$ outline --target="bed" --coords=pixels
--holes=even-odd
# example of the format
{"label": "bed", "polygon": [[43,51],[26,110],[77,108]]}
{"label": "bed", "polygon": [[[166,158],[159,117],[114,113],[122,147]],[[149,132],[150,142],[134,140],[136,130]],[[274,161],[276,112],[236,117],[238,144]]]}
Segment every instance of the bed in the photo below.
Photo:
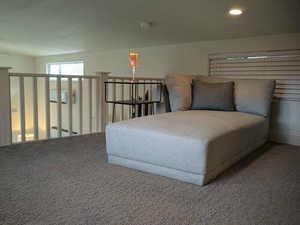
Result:
{"label": "bed", "polygon": [[106,139],[108,159],[109,163],[115,164],[176,179],[194,184],[203,185],[209,182],[219,174],[238,160],[264,144],[268,139],[268,132],[269,120],[267,116],[245,112],[237,111],[230,112],[222,111],[198,110],[188,110],[161,114],[124,121],[111,124],[106,128]]}

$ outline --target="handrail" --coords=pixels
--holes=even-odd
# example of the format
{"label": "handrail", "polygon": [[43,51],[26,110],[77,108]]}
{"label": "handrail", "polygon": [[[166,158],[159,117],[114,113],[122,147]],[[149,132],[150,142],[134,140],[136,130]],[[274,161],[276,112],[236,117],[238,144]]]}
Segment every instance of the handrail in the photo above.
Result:
{"label": "handrail", "polygon": [[148,84],[152,85],[161,84],[161,82],[138,82],[134,81],[130,82],[129,80],[129,82],[113,81],[106,81],[103,83],[108,84]]}
{"label": "handrail", "polygon": [[68,75],[50,74],[28,73],[9,73],[9,76],[16,77],[22,77],[20,76],[27,77],[44,77],[65,78],[74,78],[91,79],[98,79],[99,77],[100,76],[92,75]]}
{"label": "handrail", "polygon": [[[74,78],[93,79],[97,79],[100,77],[96,75],[76,75],[58,74],[52,74],[34,73],[19,73],[13,72],[15,73],[9,73],[9,76],[16,77],[21,77],[19,76],[28,77],[51,77],[58,78],[56,77],[67,78]],[[126,80],[132,80],[132,77],[130,76],[123,77],[119,76],[108,76],[107,79],[111,79]],[[151,77],[135,77],[135,80],[164,80],[164,78],[158,77],[157,78]]]}
{"label": "handrail", "polygon": [[[165,80],[164,78],[158,77],[157,78],[151,77],[135,77],[135,80]],[[108,79],[112,79],[125,80],[132,80],[132,77],[131,76],[125,77],[121,76],[123,77],[119,76],[108,76],[107,80]]]}

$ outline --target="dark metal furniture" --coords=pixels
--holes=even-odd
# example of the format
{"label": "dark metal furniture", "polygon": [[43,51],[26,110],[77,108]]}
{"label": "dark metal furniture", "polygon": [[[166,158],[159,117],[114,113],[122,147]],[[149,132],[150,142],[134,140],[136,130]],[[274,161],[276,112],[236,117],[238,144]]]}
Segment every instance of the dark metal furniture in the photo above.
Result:
{"label": "dark metal furniture", "polygon": [[[133,81],[129,82],[115,81],[106,81],[105,84],[105,102],[113,104],[113,113],[112,122],[114,122],[115,112],[115,106],[116,104],[123,105],[128,105],[132,107],[132,118],[138,117],[142,116],[142,105],[145,105],[145,108],[149,108],[150,105],[154,106],[155,103],[160,103],[162,98],[162,85],[164,85],[160,82],[143,82]],[[124,85],[129,85],[130,93],[129,99],[123,100],[114,100],[108,99],[108,95],[107,92],[108,88],[108,84],[112,84],[115,85],[119,84]],[[141,97],[138,94],[138,85],[157,85],[159,92],[160,93],[156,95],[160,97],[156,99],[154,99],[150,96],[145,95]],[[147,112],[146,115],[148,114]]]}

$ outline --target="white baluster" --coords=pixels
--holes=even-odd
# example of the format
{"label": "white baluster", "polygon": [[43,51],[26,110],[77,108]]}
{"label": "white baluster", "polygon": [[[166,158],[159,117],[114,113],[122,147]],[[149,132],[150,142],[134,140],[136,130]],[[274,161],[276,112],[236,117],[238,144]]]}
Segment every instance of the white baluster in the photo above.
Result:
{"label": "white baluster", "polygon": [[73,99],[72,82],[72,78],[68,78],[68,111],[69,117],[68,115],[69,119],[69,136],[72,136],[73,134]]}
{"label": "white baluster", "polygon": [[57,77],[57,126],[58,130],[57,131],[58,137],[61,137],[62,135],[62,108],[61,103],[62,105],[61,88],[61,77],[59,77],[61,76]]}
{"label": "white baluster", "polygon": [[92,98],[92,79],[89,79],[89,101],[88,99],[89,105],[89,132],[92,133],[92,120],[93,116],[92,112],[93,108],[92,101],[93,103]]}
{"label": "white baluster", "polygon": [[49,85],[49,77],[46,77],[45,80],[45,116],[46,122],[45,120],[46,126],[46,136],[48,140],[51,136],[50,127],[51,126],[50,123],[51,123],[50,118],[50,99],[49,94],[50,90]]}
{"label": "white baluster", "polygon": [[79,107],[79,133],[82,134],[83,134],[83,102],[82,85],[82,78],[79,78],[78,83],[78,88],[79,92],[78,99],[79,105],[78,103]]}
{"label": "white baluster", "polygon": [[37,87],[37,77],[32,77],[33,97],[33,120],[34,136],[34,140],[38,140],[39,138],[39,126],[38,109],[38,104]]}
{"label": "white baluster", "polygon": [[24,78],[25,77],[21,76],[19,78],[19,84],[20,102],[20,118],[21,136],[21,141],[24,142],[26,141],[26,131],[25,114],[25,102],[24,85]]}
{"label": "white baluster", "polygon": [[100,88],[100,78],[98,78],[94,81],[96,81],[96,91],[95,95],[96,101],[96,132],[100,132],[100,95],[101,97]]}

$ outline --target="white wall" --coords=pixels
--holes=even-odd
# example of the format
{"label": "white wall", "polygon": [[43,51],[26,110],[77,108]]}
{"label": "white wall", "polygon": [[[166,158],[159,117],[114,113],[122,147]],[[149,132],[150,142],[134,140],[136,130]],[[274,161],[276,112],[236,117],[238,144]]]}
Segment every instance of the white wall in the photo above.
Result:
{"label": "white wall", "polygon": [[[141,55],[140,66],[137,72],[138,76],[163,77],[168,73],[175,72],[182,73],[208,74],[208,54],[213,53],[238,52],[245,51],[268,50],[291,49],[300,49],[300,33],[295,34],[266,36],[251,38],[211,41],[172,45],[151,47],[136,49]],[[45,72],[46,64],[50,62],[83,60],[85,63],[85,74],[93,74],[97,71],[108,71],[121,76],[130,75],[130,71],[128,67],[128,49],[123,50],[102,52],[92,52],[64,55],[57,56],[39,57],[36,60],[36,72]],[[300,122],[299,118],[300,112],[300,102],[283,102],[273,105],[274,113],[272,125],[272,135],[281,141],[300,145]]]}
{"label": "white wall", "polygon": [[[207,74],[208,70],[208,53],[238,52],[243,51],[282,49],[300,48],[300,33],[297,34],[283,35],[268,36],[253,38],[209,41],[183,44],[151,47],[136,49],[141,55],[140,63],[141,65],[138,69],[137,74],[141,76],[155,76],[162,77],[166,74],[171,72],[190,73],[196,73]],[[85,62],[87,74],[92,74],[97,71],[109,71],[116,75],[130,74],[130,71],[128,67],[128,49],[121,50],[102,52],[91,52],[65,55],[42,57],[38,57],[36,61],[36,68],[37,72],[45,72],[45,64],[51,62],[63,61],[82,60]]]}
{"label": "white wall", "polygon": [[[6,55],[7,54],[0,55],[0,66],[11,67],[10,73],[11,72],[34,73],[36,69],[36,64],[35,57],[24,55],[19,55],[10,53]],[[11,105],[13,110],[12,115],[12,120],[13,138],[15,139],[18,134],[20,129],[19,106],[18,80],[15,78],[11,78]],[[26,104],[26,108],[27,118],[26,123],[27,127],[32,127],[32,113],[31,101],[32,97],[31,90],[30,88],[25,88]],[[31,81],[25,78],[25,83],[26,87],[31,87]]]}
{"label": "white wall", "polygon": [[23,55],[17,55],[13,54],[3,55],[0,54],[0,68],[1,66],[6,67],[12,67],[11,72],[22,72],[26,73],[35,72],[36,68],[36,62],[35,57]]}

